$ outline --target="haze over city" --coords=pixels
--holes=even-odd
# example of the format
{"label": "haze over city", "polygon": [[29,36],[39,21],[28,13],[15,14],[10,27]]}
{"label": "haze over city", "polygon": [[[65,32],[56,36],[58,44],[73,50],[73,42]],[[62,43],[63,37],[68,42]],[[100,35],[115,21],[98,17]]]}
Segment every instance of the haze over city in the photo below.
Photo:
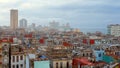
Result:
{"label": "haze over city", "polygon": [[69,23],[70,23],[71,26],[76,28],[80,28],[81,31],[86,32],[99,31],[106,32],[107,26],[109,24],[118,24],[120,23],[119,19],[120,15],[120,9],[119,11],[120,6],[120,2],[119,0],[113,1],[115,0],[68,0],[50,0],[52,1],[46,0],[31,0],[27,1],[17,0],[1,0],[0,3],[0,18],[1,24],[0,26],[9,25],[10,19],[9,21],[10,16],[9,15],[10,9],[18,9],[19,11],[19,19],[24,18],[26,18],[28,20],[28,24],[35,23],[35,24],[39,24],[45,26],[43,25],[48,25],[48,23],[54,20],[62,24]]}
{"label": "haze over city", "polygon": [[118,0],[64,0],[0,0],[0,54],[0,68],[120,68],[120,19],[119,21],[120,15],[120,1]]}

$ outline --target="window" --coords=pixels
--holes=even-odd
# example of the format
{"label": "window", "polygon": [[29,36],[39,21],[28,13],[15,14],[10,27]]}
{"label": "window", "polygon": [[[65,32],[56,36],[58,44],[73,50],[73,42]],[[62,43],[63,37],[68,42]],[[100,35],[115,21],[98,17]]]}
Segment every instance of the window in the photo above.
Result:
{"label": "window", "polygon": [[13,62],[15,62],[15,56],[13,56]]}
{"label": "window", "polygon": [[20,56],[20,60],[23,60],[23,56]]}
{"label": "window", "polygon": [[90,53],[90,57],[92,57],[92,53]]}
{"label": "window", "polygon": [[67,68],[69,68],[69,62],[67,62]]}
{"label": "window", "polygon": [[19,65],[17,63],[16,68],[19,68]]}
{"label": "window", "polygon": [[83,58],[85,56],[83,52]]}
{"label": "window", "polygon": [[56,63],[56,68],[58,68],[58,63]]}
{"label": "window", "polygon": [[101,57],[101,53],[100,52],[98,56]]}
{"label": "window", "polygon": [[63,68],[62,63],[61,61],[60,66],[60,68]]}
{"label": "window", "polygon": [[13,65],[13,68],[15,68],[15,65]]}
{"label": "window", "polygon": [[21,64],[20,67],[23,68],[23,64]]}
{"label": "window", "polygon": [[19,62],[19,56],[17,56],[17,62]]}
{"label": "window", "polygon": [[49,64],[50,68],[53,68],[51,63]]}

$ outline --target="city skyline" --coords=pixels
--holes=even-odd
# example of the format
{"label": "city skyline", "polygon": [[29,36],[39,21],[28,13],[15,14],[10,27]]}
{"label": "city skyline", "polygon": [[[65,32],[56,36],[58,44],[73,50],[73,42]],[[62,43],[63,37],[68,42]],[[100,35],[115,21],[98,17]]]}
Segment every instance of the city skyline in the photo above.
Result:
{"label": "city skyline", "polygon": [[0,23],[1,21],[0,28],[0,68],[120,68],[120,19],[119,21],[120,15],[120,0],[112,1],[114,0],[0,0]]}
{"label": "city skyline", "polygon": [[3,11],[0,11],[1,17],[0,15],[1,20],[0,18],[2,24],[0,26],[6,25],[10,25],[9,22],[10,22],[9,18],[10,16],[9,11],[12,9],[18,9],[19,13],[19,20],[23,18],[27,19],[28,20],[28,24],[35,23],[35,24],[46,25],[50,22],[54,20],[61,23],[62,24],[66,23],[70,23],[71,26],[76,28],[80,28],[82,32],[83,31],[87,32],[94,31],[99,31],[106,32],[107,26],[107,25],[112,24],[120,24],[119,20],[120,14],[119,16],[120,9],[119,11],[120,6],[120,4],[119,6],[120,1],[106,0],[102,0],[98,1],[94,0],[69,0],[69,2],[66,0],[67,1],[61,0],[57,1],[53,0],[49,1],[50,0],[31,0],[27,1],[15,0],[3,0],[5,1],[0,1],[1,6],[0,9]]}

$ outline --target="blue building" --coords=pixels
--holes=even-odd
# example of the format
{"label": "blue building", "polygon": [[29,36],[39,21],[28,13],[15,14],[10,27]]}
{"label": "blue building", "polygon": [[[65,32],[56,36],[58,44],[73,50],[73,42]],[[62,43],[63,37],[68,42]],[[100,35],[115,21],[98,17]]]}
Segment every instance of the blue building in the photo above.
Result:
{"label": "blue building", "polygon": [[46,61],[34,61],[34,68],[50,68],[50,61],[46,60],[48,61],[44,60]]}
{"label": "blue building", "polygon": [[104,54],[104,50],[100,49],[96,50],[93,50],[94,54],[96,58],[96,61],[102,61],[103,59]]}

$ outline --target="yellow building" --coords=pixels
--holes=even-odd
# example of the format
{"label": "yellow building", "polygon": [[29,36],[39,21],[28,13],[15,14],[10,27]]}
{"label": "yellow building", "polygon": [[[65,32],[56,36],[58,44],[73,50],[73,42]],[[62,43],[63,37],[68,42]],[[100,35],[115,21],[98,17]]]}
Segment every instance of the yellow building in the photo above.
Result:
{"label": "yellow building", "polygon": [[7,40],[2,40],[2,42],[0,42],[0,68],[9,68],[9,41]]}
{"label": "yellow building", "polygon": [[54,59],[53,61],[52,59],[52,64],[53,68],[72,68],[72,60],[70,59]]}

